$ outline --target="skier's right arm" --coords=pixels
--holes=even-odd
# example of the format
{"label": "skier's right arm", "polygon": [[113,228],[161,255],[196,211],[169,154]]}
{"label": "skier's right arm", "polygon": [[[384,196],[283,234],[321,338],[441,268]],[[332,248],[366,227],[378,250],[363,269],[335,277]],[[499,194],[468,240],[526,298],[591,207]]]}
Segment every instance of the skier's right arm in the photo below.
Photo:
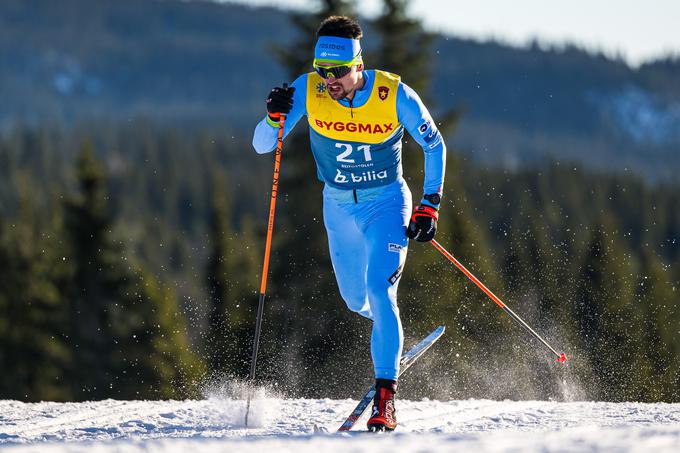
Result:
{"label": "skier's right arm", "polygon": [[[292,101],[292,106],[286,116],[284,127],[284,139],[306,112],[306,95],[307,75],[305,74],[296,79],[291,85],[294,90]],[[260,154],[271,152],[275,149],[278,133],[278,123],[271,119],[269,113],[257,124],[255,129],[252,143],[256,152]],[[272,92],[268,100],[274,96],[280,100],[286,97]],[[277,89],[282,91],[282,88]]]}

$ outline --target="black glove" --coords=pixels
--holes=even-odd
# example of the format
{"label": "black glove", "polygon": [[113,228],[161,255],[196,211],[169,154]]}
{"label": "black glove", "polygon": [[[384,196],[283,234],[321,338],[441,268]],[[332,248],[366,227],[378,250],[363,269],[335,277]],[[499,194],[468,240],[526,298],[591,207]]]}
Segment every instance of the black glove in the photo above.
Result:
{"label": "black glove", "polygon": [[280,114],[284,114],[286,115],[290,112],[293,105],[293,97],[295,89],[294,87],[285,87],[276,87],[272,89],[266,101],[267,109],[269,117],[273,122],[278,122]]}
{"label": "black glove", "polygon": [[409,224],[406,230],[406,234],[408,238],[413,239],[419,242],[429,242],[434,238],[436,231],[438,216],[438,212],[430,206],[420,205],[415,208]]}

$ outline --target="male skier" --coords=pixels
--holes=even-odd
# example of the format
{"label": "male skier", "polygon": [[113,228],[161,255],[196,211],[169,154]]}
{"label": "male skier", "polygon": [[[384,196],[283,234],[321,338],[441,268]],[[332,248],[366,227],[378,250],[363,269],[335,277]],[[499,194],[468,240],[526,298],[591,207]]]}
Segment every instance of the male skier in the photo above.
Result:
{"label": "male skier", "polygon": [[[280,115],[285,113],[284,138],[305,114],[309,125],[312,152],[315,158],[318,178],[326,184],[323,190],[323,213],[333,267],[340,292],[349,309],[373,320],[371,350],[376,380],[376,393],[368,425],[369,431],[394,430],[397,424],[394,405],[399,365],[403,344],[403,333],[397,305],[397,288],[404,266],[409,238],[422,242],[430,241],[435,234],[444,176],[446,148],[433,120],[417,94],[396,75],[378,70],[365,70],[359,41],[363,32],[355,20],[344,16],[332,16],[323,21],[318,29],[313,66],[315,71],[299,76],[289,88],[275,87],[266,100],[268,114],[256,127],[252,144],[258,153],[272,152],[275,148]],[[402,176],[401,148],[405,128],[423,149],[425,161],[424,196],[412,215],[411,193]]]}

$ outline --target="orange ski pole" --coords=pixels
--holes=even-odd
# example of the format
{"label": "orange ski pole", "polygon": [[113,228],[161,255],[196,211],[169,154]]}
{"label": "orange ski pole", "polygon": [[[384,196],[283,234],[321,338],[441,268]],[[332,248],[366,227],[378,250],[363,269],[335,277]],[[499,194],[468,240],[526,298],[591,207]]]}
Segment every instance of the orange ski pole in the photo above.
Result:
{"label": "orange ski pole", "polygon": [[[256,323],[249,378],[249,382],[254,381],[262,326],[265,296],[267,281],[274,222],[276,204],[278,189],[280,166],[282,150],[284,126],[286,115],[279,113],[279,125],[277,143],[275,150],[275,158],[273,178],[271,193],[268,223],[262,274]],[[249,391],[245,419],[245,425],[247,428],[251,396]],[[287,84],[283,83],[283,88],[287,88]]]}
{"label": "orange ski pole", "polygon": [[282,150],[283,134],[285,119],[285,115],[280,115],[277,144],[275,151],[275,160],[270,202],[269,215],[261,281],[258,308],[256,321],[255,336],[253,348],[249,378],[250,381],[254,380],[260,339],[264,305],[270,257],[270,252],[273,233],[274,220],[278,189],[280,166]]}
{"label": "orange ski pole", "polygon": [[501,308],[515,321],[530,334],[548,348],[557,358],[557,362],[562,363],[567,360],[565,353],[559,353],[551,346],[526,323],[505,304],[490,290],[450,253],[440,245],[434,238],[431,242],[434,247],[451,262],[471,280],[483,291]]}

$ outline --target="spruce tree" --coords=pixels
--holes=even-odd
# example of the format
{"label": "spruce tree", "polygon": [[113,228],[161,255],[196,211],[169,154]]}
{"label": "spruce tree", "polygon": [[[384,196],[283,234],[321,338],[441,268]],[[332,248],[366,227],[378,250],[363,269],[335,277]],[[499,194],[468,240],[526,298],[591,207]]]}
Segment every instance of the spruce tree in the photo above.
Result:
{"label": "spruce tree", "polygon": [[[402,81],[411,87],[422,97],[426,100],[430,83],[432,62],[431,47],[433,35],[425,31],[420,21],[408,17],[407,12],[408,1],[403,0],[384,0],[381,14],[370,23],[376,36],[368,39],[377,42],[377,46],[368,48],[373,50],[367,50],[364,59],[366,67],[379,69],[394,73],[400,76]],[[421,195],[423,168],[423,152],[419,145],[406,134],[403,144],[402,159],[405,178],[414,194],[414,202],[418,202]],[[438,127],[442,127],[442,118],[436,118]],[[444,127],[453,126],[449,124]]]}
{"label": "spruce tree", "polygon": [[596,388],[592,390],[598,399],[621,401],[639,398],[640,384],[638,371],[645,368],[647,360],[640,349],[640,340],[642,327],[640,313],[634,299],[634,280],[633,276],[635,263],[631,261],[630,253],[618,237],[619,233],[612,217],[604,217],[593,229],[580,275],[575,308],[575,317],[579,323],[582,346],[592,367],[590,371],[594,377]]}
{"label": "spruce tree", "polygon": [[248,216],[243,216],[240,232],[232,228],[230,220],[233,205],[224,176],[216,171],[213,178],[212,212],[209,221],[211,250],[206,275],[210,306],[206,344],[207,360],[210,372],[215,375],[228,375],[246,379],[249,369],[250,349],[254,311],[249,310],[256,295],[260,256],[255,243],[255,228]]}
{"label": "spruce tree", "polygon": [[421,22],[408,16],[408,0],[383,0],[383,7],[379,16],[371,22],[372,29],[379,38],[378,45],[375,50],[366,52],[366,60],[371,67],[380,69],[400,75],[401,79],[422,96],[426,97],[429,89],[431,75],[432,59],[431,46],[434,40],[434,35],[425,31]]}
{"label": "spruce tree", "polygon": [[[408,321],[410,315],[422,332],[434,324],[443,323],[449,328],[440,348],[447,351],[445,358],[439,357],[434,367],[440,385],[445,378],[452,396],[465,397],[487,395],[489,390],[479,374],[491,375],[502,372],[500,365],[511,352],[512,344],[503,341],[504,335],[515,329],[514,325],[488,297],[456,267],[430,245],[412,242],[409,247],[409,254],[400,292],[400,306],[407,312],[404,316]],[[463,172],[461,158],[451,153],[447,163],[444,190],[436,240],[498,296],[503,298],[503,288],[483,230],[480,229],[475,214],[475,207],[471,205],[460,176]],[[479,361],[479,357],[486,357],[482,367]],[[503,393],[497,397],[511,396]]]}
{"label": "spruce tree", "polygon": [[[555,345],[552,337],[565,341],[562,323],[564,317],[562,311],[556,310],[561,300],[558,284],[558,266],[552,254],[552,247],[546,233],[548,228],[542,220],[541,211],[537,209],[532,211],[524,221],[519,221],[517,215],[512,218],[507,239],[505,266],[505,272],[508,288],[508,297],[506,301],[514,311],[550,343],[559,348],[567,345]],[[530,378],[532,385],[524,389],[526,397],[536,398],[555,397],[559,390],[555,378],[554,358],[518,326],[510,340],[517,343],[525,349],[525,354],[515,356],[515,363],[525,366],[525,381]]]}
{"label": "spruce tree", "polygon": [[[349,312],[341,299],[333,274],[322,216],[322,185],[317,178],[316,166],[310,148],[308,129],[304,117],[284,143],[271,260],[271,272],[267,292],[265,324],[260,352],[262,375],[275,379],[293,393],[304,387],[306,397],[336,388],[338,392],[328,396],[346,396],[362,387],[352,388],[345,384],[351,381],[352,367],[368,348],[368,334],[370,323]],[[297,14],[292,17],[300,38],[286,49],[277,49],[277,56],[287,71],[291,79],[311,70],[317,30],[322,20],[332,15],[355,15],[354,2],[342,0],[323,0],[314,14]],[[361,350],[349,349],[343,340],[350,335],[367,340],[357,347]],[[280,361],[297,364],[292,368],[276,366]],[[370,375],[370,363],[367,359],[365,370],[367,379]],[[324,383],[317,378],[322,371],[327,377]]]}
{"label": "spruce tree", "polygon": [[[431,247],[411,241],[409,254],[400,286],[399,303],[406,332],[414,337],[428,332],[435,324],[444,323],[450,328],[443,342],[449,353],[436,367],[440,382],[431,384],[440,386],[444,376],[452,382],[468,372],[464,371],[484,344],[483,333],[489,331],[489,324],[498,315],[492,310],[487,314],[483,295],[462,273]],[[431,47],[434,36],[424,30],[421,22],[408,16],[408,3],[401,0],[385,0],[380,15],[370,23],[378,45],[366,52],[365,63],[368,68],[377,68],[397,74],[427,102],[433,61]],[[459,259],[471,266],[480,277],[486,276],[488,285],[495,281],[487,271],[489,264],[484,238],[476,229],[465,191],[460,183],[461,169],[459,160],[450,151],[447,156],[447,165],[437,239]],[[412,192],[414,204],[418,204],[422,195],[424,168],[423,149],[407,134],[403,141],[402,160],[404,176]],[[452,111],[442,113],[432,112],[438,127],[443,134],[454,129],[458,116]],[[418,390],[427,393],[427,386],[419,386]],[[464,389],[471,380],[456,387]],[[430,110],[435,106],[428,103]]]}
{"label": "spruce tree", "polygon": [[63,289],[69,301],[69,340],[74,357],[68,378],[75,399],[127,398],[164,398],[191,393],[194,381],[201,371],[201,365],[189,350],[182,316],[172,295],[145,272],[139,269],[114,234],[114,216],[110,209],[105,170],[95,158],[91,145],[85,144],[77,161],[77,174],[79,193],[65,202],[65,232],[69,249],[65,260],[72,272]]}
{"label": "spruce tree", "polygon": [[38,221],[29,200],[25,199],[21,204],[21,215],[13,221],[5,222],[0,218],[0,368],[6,371],[0,378],[0,394],[2,398],[29,401],[52,400],[69,400],[71,395],[65,381],[65,374],[71,355],[64,337],[65,301],[57,286],[63,269],[52,240],[43,228],[50,223]]}
{"label": "spruce tree", "polygon": [[641,333],[643,340],[643,352],[648,360],[650,367],[649,373],[641,384],[645,390],[644,399],[650,401],[657,401],[676,402],[680,400],[677,392],[680,375],[680,345],[677,340],[680,323],[680,297],[672,282],[672,275],[668,266],[664,265],[660,258],[646,250],[641,257],[641,266],[636,287],[636,302],[644,315],[644,321]]}

